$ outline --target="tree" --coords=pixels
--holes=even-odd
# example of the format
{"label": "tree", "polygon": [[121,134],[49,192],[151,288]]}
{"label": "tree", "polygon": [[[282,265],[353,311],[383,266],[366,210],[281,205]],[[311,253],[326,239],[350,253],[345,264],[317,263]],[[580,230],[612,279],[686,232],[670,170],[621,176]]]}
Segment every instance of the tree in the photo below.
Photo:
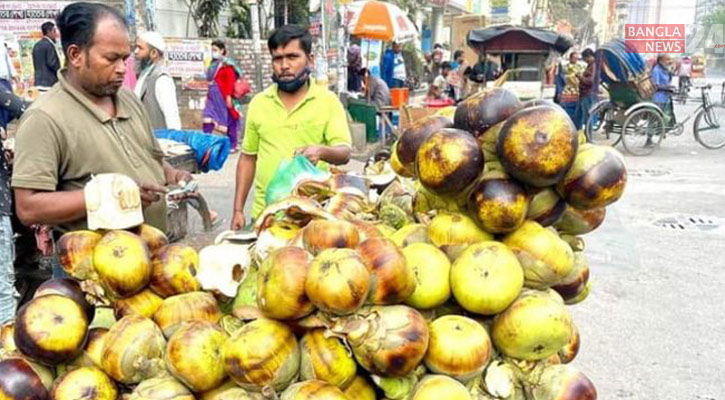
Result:
{"label": "tree", "polygon": [[250,8],[245,0],[230,0],[230,11],[231,15],[228,22],[225,32],[225,36],[232,38],[252,38],[252,32]]}
{"label": "tree", "polygon": [[228,0],[184,0],[189,12],[189,18],[193,21],[198,33],[199,37],[217,37],[219,34],[219,17],[221,13],[228,5]]}
{"label": "tree", "polygon": [[286,12],[287,23],[304,25],[305,26],[309,24],[309,0],[275,0],[274,4],[275,10],[275,26],[277,27],[282,26],[285,22],[285,14]]}
{"label": "tree", "polygon": [[592,0],[550,0],[549,5],[550,13],[556,20],[551,22],[568,21],[573,28],[574,36],[583,39],[586,43],[594,22],[591,17]]}
{"label": "tree", "polygon": [[705,24],[710,25],[725,25],[725,7],[721,7],[716,9],[711,13],[705,17]]}
{"label": "tree", "polygon": [[[409,19],[415,24],[416,22],[416,13],[423,8],[428,5],[428,1],[414,0],[394,0],[394,4],[396,4],[401,10],[405,11]],[[420,33],[422,27],[415,26]]]}

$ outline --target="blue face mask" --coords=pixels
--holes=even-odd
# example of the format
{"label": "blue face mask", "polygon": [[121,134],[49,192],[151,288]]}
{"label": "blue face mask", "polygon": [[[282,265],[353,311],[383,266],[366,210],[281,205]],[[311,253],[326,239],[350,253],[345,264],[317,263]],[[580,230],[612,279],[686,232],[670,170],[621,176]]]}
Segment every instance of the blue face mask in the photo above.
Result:
{"label": "blue face mask", "polygon": [[309,81],[311,70],[307,65],[300,73],[291,80],[281,80],[275,75],[272,76],[272,80],[277,84],[278,88],[284,92],[289,93],[293,93],[297,91]]}

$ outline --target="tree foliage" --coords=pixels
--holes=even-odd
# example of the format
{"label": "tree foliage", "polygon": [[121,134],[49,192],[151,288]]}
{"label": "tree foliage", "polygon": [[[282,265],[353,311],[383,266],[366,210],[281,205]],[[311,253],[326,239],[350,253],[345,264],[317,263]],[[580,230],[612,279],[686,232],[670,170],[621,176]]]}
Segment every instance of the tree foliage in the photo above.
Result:
{"label": "tree foliage", "polygon": [[426,6],[428,2],[419,0],[394,0],[393,3],[395,3],[401,10],[405,11],[411,21],[415,22],[415,16],[416,12]]}
{"label": "tree foliage", "polygon": [[276,16],[274,25],[278,27],[284,24],[285,14],[285,7],[286,5],[287,19],[287,23],[304,25],[305,26],[309,24],[309,0],[275,0],[275,10]]}
{"label": "tree foliage", "polygon": [[551,15],[558,21],[564,20],[569,22],[575,29],[579,29],[589,24],[591,19],[590,15],[591,11],[592,0],[550,0],[549,5]]}
{"label": "tree foliage", "polygon": [[217,37],[219,34],[219,17],[221,13],[228,5],[228,0],[184,0],[189,10],[190,16],[195,26],[200,37]]}
{"label": "tree foliage", "polygon": [[231,13],[225,32],[225,36],[232,38],[252,38],[252,30],[250,8],[246,1],[242,0],[230,0],[230,13]]}
{"label": "tree foliage", "polygon": [[712,25],[718,24],[719,25],[725,25],[725,7],[721,7],[716,9],[711,13],[705,17],[705,24]]}

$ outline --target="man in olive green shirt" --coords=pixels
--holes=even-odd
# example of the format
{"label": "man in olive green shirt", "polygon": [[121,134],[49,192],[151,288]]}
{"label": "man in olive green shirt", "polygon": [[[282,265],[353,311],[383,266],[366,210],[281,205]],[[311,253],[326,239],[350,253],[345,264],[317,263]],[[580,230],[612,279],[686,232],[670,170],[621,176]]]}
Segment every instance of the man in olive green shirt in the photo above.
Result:
{"label": "man in olive green shirt", "polygon": [[272,58],[275,84],[253,98],[248,108],[241,154],[237,168],[234,214],[231,226],[234,230],[242,229],[246,221],[243,210],[253,179],[255,192],[252,216],[256,218],[263,209],[266,188],[283,159],[288,159],[297,154],[302,154],[315,163],[321,161],[333,164],[344,164],[350,159],[351,141],[345,110],[336,96],[327,89],[316,84],[310,78],[310,71],[314,64],[311,53],[311,37],[307,29],[294,25],[286,25],[273,32],[268,41],[268,45]]}
{"label": "man in olive green shirt", "polygon": [[131,51],[129,33],[124,19],[116,9],[102,4],[75,3],[66,7],[57,18],[57,25],[60,30],[67,68],[58,72],[59,82],[27,111],[20,123],[16,138],[16,154],[12,179],[18,217],[26,225],[37,224],[54,225],[60,232],[86,228],[86,209],[83,188],[95,173],[122,173],[134,179],[140,185],[145,221],[162,230],[166,229],[165,185],[192,179],[189,173],[175,169],[163,162],[163,155],[153,135],[150,123],[139,100],[129,91],[121,88],[126,69],[125,62]]}

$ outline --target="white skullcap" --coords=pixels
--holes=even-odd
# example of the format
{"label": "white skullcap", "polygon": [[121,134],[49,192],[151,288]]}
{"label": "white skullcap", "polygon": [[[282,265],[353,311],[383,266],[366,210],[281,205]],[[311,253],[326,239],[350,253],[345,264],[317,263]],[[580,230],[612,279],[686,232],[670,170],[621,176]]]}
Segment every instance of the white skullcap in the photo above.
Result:
{"label": "white skullcap", "polygon": [[142,40],[158,50],[162,53],[166,51],[166,44],[164,39],[159,33],[151,31],[147,31],[140,34],[138,38]]}

